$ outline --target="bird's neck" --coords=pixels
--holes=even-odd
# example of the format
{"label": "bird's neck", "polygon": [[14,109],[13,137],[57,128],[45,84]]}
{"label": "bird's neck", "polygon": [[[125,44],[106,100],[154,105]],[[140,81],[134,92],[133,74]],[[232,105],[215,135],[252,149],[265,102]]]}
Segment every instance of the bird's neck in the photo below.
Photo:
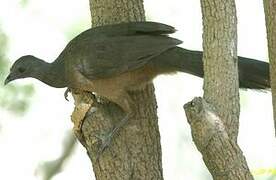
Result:
{"label": "bird's neck", "polygon": [[64,70],[64,66],[63,62],[58,62],[54,61],[53,63],[48,63],[44,61],[42,61],[42,63],[38,68],[36,71],[34,79],[35,78],[45,83],[50,86],[58,88],[62,88],[67,86],[67,82],[65,76]]}

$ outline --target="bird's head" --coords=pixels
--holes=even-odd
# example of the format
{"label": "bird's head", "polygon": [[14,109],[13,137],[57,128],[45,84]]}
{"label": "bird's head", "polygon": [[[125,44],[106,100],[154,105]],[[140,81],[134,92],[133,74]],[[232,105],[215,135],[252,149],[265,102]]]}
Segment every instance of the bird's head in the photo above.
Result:
{"label": "bird's head", "polygon": [[28,56],[23,56],[16,60],[10,69],[10,72],[6,79],[4,83],[5,85],[14,80],[24,78],[31,77],[34,71],[35,71],[35,67],[39,64],[41,60],[31,55],[26,55]]}

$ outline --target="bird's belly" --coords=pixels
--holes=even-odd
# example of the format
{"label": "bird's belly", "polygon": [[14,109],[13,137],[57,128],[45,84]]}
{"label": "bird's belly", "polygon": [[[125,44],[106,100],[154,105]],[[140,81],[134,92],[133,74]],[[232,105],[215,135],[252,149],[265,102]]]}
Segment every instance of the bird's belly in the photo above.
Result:
{"label": "bird's belly", "polygon": [[[151,68],[147,67],[143,67],[143,68],[113,76],[113,77],[99,79],[91,80],[88,79],[80,73],[78,72],[75,73],[71,82],[71,88],[79,89],[80,90],[94,92],[101,96],[103,96],[109,99],[111,99],[118,94],[123,91],[135,90],[140,89],[142,88],[156,76],[156,72]],[[75,82],[82,82],[80,83],[73,83]]]}

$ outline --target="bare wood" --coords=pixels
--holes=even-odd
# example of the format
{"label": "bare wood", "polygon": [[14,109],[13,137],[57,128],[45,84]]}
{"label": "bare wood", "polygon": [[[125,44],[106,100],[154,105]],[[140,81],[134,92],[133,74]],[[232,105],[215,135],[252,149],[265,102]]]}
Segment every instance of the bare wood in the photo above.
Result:
{"label": "bare wood", "polygon": [[[82,131],[76,134],[86,149],[92,163],[95,175],[98,180],[104,180],[117,179],[121,180],[138,179],[146,179],[163,180],[162,167],[162,161],[160,139],[158,125],[156,108],[157,106],[155,98],[153,85],[149,84],[142,90],[129,93],[131,97],[135,102],[136,116],[125,125],[113,139],[110,147],[104,151],[97,161],[96,156],[98,152],[100,144],[99,138],[103,138],[105,133],[107,133],[113,128],[114,124],[119,122],[124,115],[119,107],[100,98],[92,100],[92,96],[86,93],[74,94],[75,103],[76,107],[71,120],[77,122],[84,117],[84,121],[82,121]],[[93,26],[97,26],[122,22],[135,21],[144,21],[145,19],[143,4],[143,0],[90,0],[90,7]],[[78,126],[81,124],[74,124]]]}
{"label": "bare wood", "polygon": [[191,126],[192,130],[193,139],[198,149],[202,154],[204,162],[214,179],[224,180],[249,179],[253,179],[241,150],[237,145],[237,141],[239,122],[239,113],[240,109],[239,100],[239,92],[237,58],[237,25],[235,1],[231,0],[222,1],[218,0],[201,0],[201,5],[203,17],[203,43],[204,83],[204,100],[197,98],[193,101],[185,105],[186,116]]}
{"label": "bare wood", "polygon": [[269,55],[270,71],[272,98],[273,107],[274,121],[275,137],[276,135],[276,50],[275,52],[276,46],[276,0],[264,0],[263,3],[264,3],[264,7],[266,23],[267,34],[268,46]]}

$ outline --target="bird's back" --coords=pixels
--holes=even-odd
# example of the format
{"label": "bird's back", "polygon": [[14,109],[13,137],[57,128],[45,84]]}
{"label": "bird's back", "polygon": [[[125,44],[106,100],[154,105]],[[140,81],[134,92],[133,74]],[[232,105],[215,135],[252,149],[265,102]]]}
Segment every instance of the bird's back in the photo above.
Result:
{"label": "bird's back", "polygon": [[167,35],[176,31],[173,27],[163,24],[151,22],[134,22],[132,23],[125,23],[103,26],[89,29],[83,32],[70,41],[59,57],[57,61],[60,60],[65,61],[66,70],[68,75],[72,75],[72,70],[77,70],[89,79],[94,80],[94,79],[107,78],[140,68],[146,64],[154,57],[171,48],[181,43],[181,41],[167,36]]}

